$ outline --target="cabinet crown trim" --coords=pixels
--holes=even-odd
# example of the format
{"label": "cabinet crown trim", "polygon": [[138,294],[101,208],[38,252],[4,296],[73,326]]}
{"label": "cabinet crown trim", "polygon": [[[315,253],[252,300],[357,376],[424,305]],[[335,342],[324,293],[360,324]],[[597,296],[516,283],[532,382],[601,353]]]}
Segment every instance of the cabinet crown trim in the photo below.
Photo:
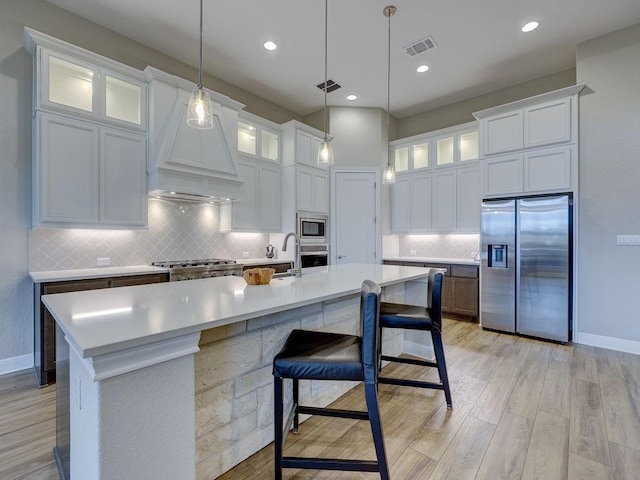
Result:
{"label": "cabinet crown trim", "polygon": [[505,104],[493,107],[473,113],[474,117],[479,120],[499,114],[515,110],[549,101],[572,96],[578,94],[586,85],[584,83],[530,97]]}
{"label": "cabinet crown trim", "polygon": [[142,71],[133,67],[103,56],[72,44],[29,28],[30,27],[24,27],[24,48],[28,52],[35,58],[37,46],[44,47],[58,53],[65,54],[76,59],[81,60],[99,67],[114,71],[140,81],[145,81],[145,77]]}

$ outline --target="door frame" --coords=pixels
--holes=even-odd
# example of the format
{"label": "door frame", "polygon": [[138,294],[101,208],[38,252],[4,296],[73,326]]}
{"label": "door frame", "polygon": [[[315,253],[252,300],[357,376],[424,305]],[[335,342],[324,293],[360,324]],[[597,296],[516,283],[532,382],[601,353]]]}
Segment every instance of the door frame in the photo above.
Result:
{"label": "door frame", "polygon": [[330,248],[330,264],[334,265],[337,264],[337,252],[336,247],[337,243],[336,226],[336,221],[337,191],[336,187],[337,181],[337,174],[342,173],[370,173],[375,175],[375,232],[376,238],[375,245],[376,263],[382,263],[382,237],[381,218],[380,214],[381,208],[381,169],[378,167],[332,167],[330,173],[331,180],[330,225],[330,235],[331,239]]}

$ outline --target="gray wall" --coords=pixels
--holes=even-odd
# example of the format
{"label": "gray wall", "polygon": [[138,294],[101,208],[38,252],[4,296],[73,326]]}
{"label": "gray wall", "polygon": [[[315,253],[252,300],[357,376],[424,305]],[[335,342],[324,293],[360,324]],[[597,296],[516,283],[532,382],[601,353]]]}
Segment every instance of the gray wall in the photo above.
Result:
{"label": "gray wall", "polygon": [[616,235],[621,234],[640,234],[640,24],[577,45],[577,82],[587,84],[580,97],[580,175],[578,273],[578,300],[579,330],[586,333],[640,342],[640,327],[637,310],[640,293],[640,247],[616,246]]}
{"label": "gray wall", "polygon": [[[81,18],[42,0],[3,0],[0,9],[0,263],[2,270],[0,277],[0,360],[32,353],[33,325],[32,285],[28,275],[28,232],[31,222],[31,111],[32,59],[23,48],[23,27],[27,26],[113,59],[140,69],[150,65],[185,78],[197,78],[197,70],[161,53]],[[298,115],[219,79],[205,74],[204,85],[247,105],[246,110],[279,123],[294,119],[302,120]]]}
{"label": "gray wall", "polygon": [[542,77],[510,87],[485,94],[432,110],[398,120],[397,136],[391,138],[393,139],[403,138],[469,122],[476,120],[471,113],[495,106],[502,105],[510,102],[574,85],[576,77],[575,68]]}

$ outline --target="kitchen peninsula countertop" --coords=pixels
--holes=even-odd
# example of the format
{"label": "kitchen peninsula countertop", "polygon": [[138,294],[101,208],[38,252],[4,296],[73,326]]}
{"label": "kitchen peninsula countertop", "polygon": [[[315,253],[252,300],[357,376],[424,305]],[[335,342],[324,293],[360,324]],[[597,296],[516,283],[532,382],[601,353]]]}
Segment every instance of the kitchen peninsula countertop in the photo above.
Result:
{"label": "kitchen peninsula countertop", "polygon": [[174,282],[49,295],[42,296],[42,300],[66,335],[68,341],[81,356],[85,358],[139,346],[253,318],[358,293],[363,280],[369,279],[383,286],[424,278],[428,275],[428,268],[371,264],[346,264],[320,268],[301,277],[286,277],[274,279],[268,285],[248,286],[242,277],[229,276],[180,282]]}
{"label": "kitchen peninsula countertop", "polygon": [[407,256],[385,256],[382,261],[391,261],[414,262],[434,263],[451,264],[474,265],[479,265],[479,261],[471,259],[465,258],[449,258],[429,257]]}
{"label": "kitchen peninsula countertop", "polygon": [[39,283],[99,278],[121,276],[127,276],[168,272],[169,270],[165,268],[147,265],[139,265],[135,266],[113,267],[102,267],[87,269],[59,270],[55,271],[43,271],[29,272],[30,276],[35,283]]}

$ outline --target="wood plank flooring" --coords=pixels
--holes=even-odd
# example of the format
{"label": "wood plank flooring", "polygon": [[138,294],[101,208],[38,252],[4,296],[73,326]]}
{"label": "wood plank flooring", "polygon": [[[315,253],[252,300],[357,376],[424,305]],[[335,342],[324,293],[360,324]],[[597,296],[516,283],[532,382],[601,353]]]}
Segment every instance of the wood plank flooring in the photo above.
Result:
{"label": "wood plank flooring", "polygon": [[[381,385],[379,393],[385,440],[393,480],[486,480],[516,479],[573,480],[585,479],[640,480],[640,356],[579,345],[564,346],[481,330],[477,325],[446,319],[444,331],[445,350],[452,387],[454,410],[446,410],[443,392],[385,385]],[[55,441],[55,386],[37,390],[31,371],[0,376],[0,480],[46,480],[58,478],[51,451]],[[286,455],[318,455],[348,458],[376,458],[367,422],[313,417],[302,424],[298,435],[289,435]],[[222,476],[218,480],[267,480],[273,478],[272,446],[268,446]],[[377,474],[285,470],[284,479],[345,480],[363,480],[380,478]],[[438,372],[409,365],[391,365],[384,370],[386,375],[435,380]],[[335,408],[364,409],[363,389],[358,387],[334,403]]]}

